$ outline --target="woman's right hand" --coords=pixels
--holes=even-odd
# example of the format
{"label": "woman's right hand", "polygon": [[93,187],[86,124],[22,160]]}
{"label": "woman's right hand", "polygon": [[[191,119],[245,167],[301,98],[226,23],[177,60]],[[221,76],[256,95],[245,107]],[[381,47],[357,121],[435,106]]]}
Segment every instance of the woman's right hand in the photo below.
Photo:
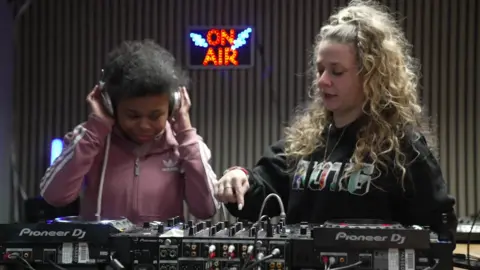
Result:
{"label": "woman's right hand", "polygon": [[248,176],[243,170],[239,169],[233,169],[225,174],[214,186],[214,190],[215,198],[219,201],[225,203],[238,203],[238,209],[242,210],[244,203],[244,194],[248,191],[249,187]]}
{"label": "woman's right hand", "polygon": [[88,95],[86,100],[89,105],[90,108],[92,113],[96,115],[96,116],[109,122],[113,120],[113,118],[106,110],[103,104],[102,96],[101,94],[101,90],[97,84]]}

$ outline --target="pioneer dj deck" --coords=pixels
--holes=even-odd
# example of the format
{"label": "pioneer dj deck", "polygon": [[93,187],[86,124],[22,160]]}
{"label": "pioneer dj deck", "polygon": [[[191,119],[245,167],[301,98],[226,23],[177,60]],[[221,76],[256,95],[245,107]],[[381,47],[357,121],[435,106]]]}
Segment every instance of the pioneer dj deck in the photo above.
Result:
{"label": "pioneer dj deck", "polygon": [[150,222],[141,227],[135,227],[128,220],[106,221],[91,223],[57,221],[49,224],[17,225],[0,225],[0,251],[3,255],[0,264],[23,263],[12,255],[18,255],[34,266],[58,264],[65,266],[84,266],[90,269],[108,264],[117,269],[156,270],[212,270],[235,269],[239,270],[256,269],[283,270],[339,268],[371,270],[396,269],[414,270],[435,266],[436,270],[452,270],[452,243],[438,241],[430,232],[419,227],[407,228],[397,224],[386,224],[375,221],[358,220],[334,221],[319,225],[303,223],[294,225],[285,225],[282,220],[277,224],[272,224],[268,221],[256,223],[242,222],[195,223],[191,221],[184,223],[178,218],[173,218],[163,222]]}
{"label": "pioneer dj deck", "polygon": [[84,266],[102,264],[108,263],[109,259],[110,245],[110,236],[111,234],[134,229],[135,227],[131,222],[126,219],[116,220],[106,220],[98,222],[84,222],[72,217],[60,218],[45,223],[29,224],[18,224],[0,225],[0,253],[3,254],[1,263],[18,263],[18,260],[14,259],[18,255],[22,257],[21,261],[25,260],[29,263],[36,264],[48,264],[52,262],[58,264]]}

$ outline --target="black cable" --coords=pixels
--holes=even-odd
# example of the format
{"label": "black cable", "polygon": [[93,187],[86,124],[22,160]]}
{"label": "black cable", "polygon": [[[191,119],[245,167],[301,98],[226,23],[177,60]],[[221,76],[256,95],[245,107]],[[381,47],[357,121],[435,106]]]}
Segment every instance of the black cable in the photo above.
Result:
{"label": "black cable", "polygon": [[259,260],[258,260],[249,266],[243,269],[246,269],[244,270],[254,269],[254,267],[269,259],[273,258],[273,255],[268,255],[263,258]]}
{"label": "black cable", "polygon": [[[260,230],[260,225],[263,219],[267,218],[268,222],[268,226],[271,226],[271,220],[269,216],[267,215],[262,215],[265,209],[267,202],[272,198],[276,198],[280,208],[280,217],[282,220],[286,218],[285,208],[284,207],[283,202],[279,195],[274,193],[270,193],[272,194],[267,195],[263,201],[259,214],[259,218],[256,223],[257,230],[256,231],[254,241],[254,245],[252,251],[255,257],[256,253],[258,237]],[[244,264],[241,270],[245,270],[246,267],[249,262],[249,260],[247,260]]]}
{"label": "black cable", "polygon": [[[20,48],[20,44],[19,31],[21,30],[19,25],[21,17],[25,14],[34,1],[35,0],[27,0],[22,4],[17,12],[13,14],[13,31],[12,35],[14,47],[14,53],[16,58],[16,49]],[[13,122],[11,132],[12,136],[10,140],[11,146],[11,156],[14,156],[18,151],[17,142],[14,138],[18,138],[17,133],[19,129],[17,126],[19,121],[15,117],[19,114],[15,112],[15,105],[12,109],[13,117]],[[22,197],[22,202],[26,201],[25,200],[25,190],[18,182],[15,178],[19,176],[19,171],[17,162],[11,164],[11,175],[14,186],[16,185],[17,190],[14,190],[14,192],[19,192]],[[14,206],[13,209],[14,213],[11,217],[17,218],[16,213],[19,217],[22,212],[18,206],[18,208]],[[16,6],[15,0],[13,4],[14,10]],[[16,201],[15,203],[17,204],[20,202]],[[26,215],[23,212],[22,216]],[[14,220],[17,222],[20,220]],[[14,84],[11,85],[14,87]]]}
{"label": "black cable", "polygon": [[27,0],[20,8],[18,12],[14,16],[14,20],[16,20],[20,18],[27,10],[31,5],[33,1],[34,0]]}
{"label": "black cable", "polygon": [[51,260],[48,260],[47,262],[56,269],[59,270],[67,270],[67,269],[62,267],[56,263]]}
{"label": "black cable", "polygon": [[470,269],[472,267],[470,257],[470,249],[471,237],[476,221],[480,215],[480,211],[475,214],[475,215],[469,232],[467,238],[467,264]]}
{"label": "black cable", "polygon": [[112,252],[109,257],[110,261],[109,259],[110,265],[111,267],[118,270],[119,269],[125,269],[125,268],[118,259],[115,258],[115,252]]}
{"label": "black cable", "polygon": [[36,269],[32,267],[28,261],[23,258],[20,254],[16,253],[12,253],[7,256],[8,259],[17,261],[18,262],[27,269],[31,270],[35,270]]}
{"label": "black cable", "polygon": [[272,252],[272,253],[262,258],[261,258],[255,262],[251,265],[245,268],[245,270],[252,269],[256,266],[260,264],[265,261],[275,257],[276,255],[277,257],[280,253],[280,250],[277,248],[275,248]]}
{"label": "black cable", "polygon": [[[255,256],[256,256],[257,244],[259,234],[261,226],[261,222],[265,219],[270,220],[270,216],[269,218],[268,215],[262,215],[257,222],[252,225],[252,227],[256,227],[255,237],[254,238],[252,254]],[[250,261],[249,258],[247,258],[244,263],[241,269],[242,270],[243,270],[247,269],[247,265],[248,265]]]}
{"label": "black cable", "polygon": [[424,270],[433,270],[438,266],[439,262],[439,260],[437,259],[433,260],[436,262],[434,264],[423,269]]}

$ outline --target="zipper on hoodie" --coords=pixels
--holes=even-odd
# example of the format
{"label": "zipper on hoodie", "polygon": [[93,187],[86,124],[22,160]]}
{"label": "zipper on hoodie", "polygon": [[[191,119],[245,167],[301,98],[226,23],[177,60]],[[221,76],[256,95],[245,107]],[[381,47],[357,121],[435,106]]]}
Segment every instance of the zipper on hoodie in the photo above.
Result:
{"label": "zipper on hoodie", "polygon": [[135,161],[134,174],[134,176],[139,176],[140,172],[140,168],[139,159],[138,157]]}
{"label": "zipper on hoodie", "polygon": [[139,196],[138,195],[139,187],[139,183],[138,178],[140,174],[140,158],[137,157],[135,160],[134,167],[134,177],[133,186],[134,184],[133,192],[133,196],[132,215],[138,217],[139,213],[138,212],[138,208],[140,207],[138,201]]}

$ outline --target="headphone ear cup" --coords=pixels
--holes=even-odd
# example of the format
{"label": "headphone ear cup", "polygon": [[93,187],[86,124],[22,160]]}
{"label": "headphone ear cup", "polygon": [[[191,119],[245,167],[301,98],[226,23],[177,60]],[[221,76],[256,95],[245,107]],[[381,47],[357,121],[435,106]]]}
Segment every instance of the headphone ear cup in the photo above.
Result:
{"label": "headphone ear cup", "polygon": [[178,110],[180,108],[181,102],[181,95],[179,91],[178,90],[171,93],[170,97],[169,108],[169,118],[172,118]]}
{"label": "headphone ear cup", "polygon": [[114,115],[114,112],[112,103],[110,98],[107,92],[102,90],[101,94],[103,102],[104,110],[105,108],[106,112],[112,116]]}
{"label": "headphone ear cup", "polygon": [[99,81],[98,86],[100,88],[103,104],[104,108],[109,115],[112,116],[114,115],[113,105],[112,104],[111,99],[108,94],[105,88],[105,83],[104,76],[105,78],[104,69],[102,69],[101,72],[101,77]]}

